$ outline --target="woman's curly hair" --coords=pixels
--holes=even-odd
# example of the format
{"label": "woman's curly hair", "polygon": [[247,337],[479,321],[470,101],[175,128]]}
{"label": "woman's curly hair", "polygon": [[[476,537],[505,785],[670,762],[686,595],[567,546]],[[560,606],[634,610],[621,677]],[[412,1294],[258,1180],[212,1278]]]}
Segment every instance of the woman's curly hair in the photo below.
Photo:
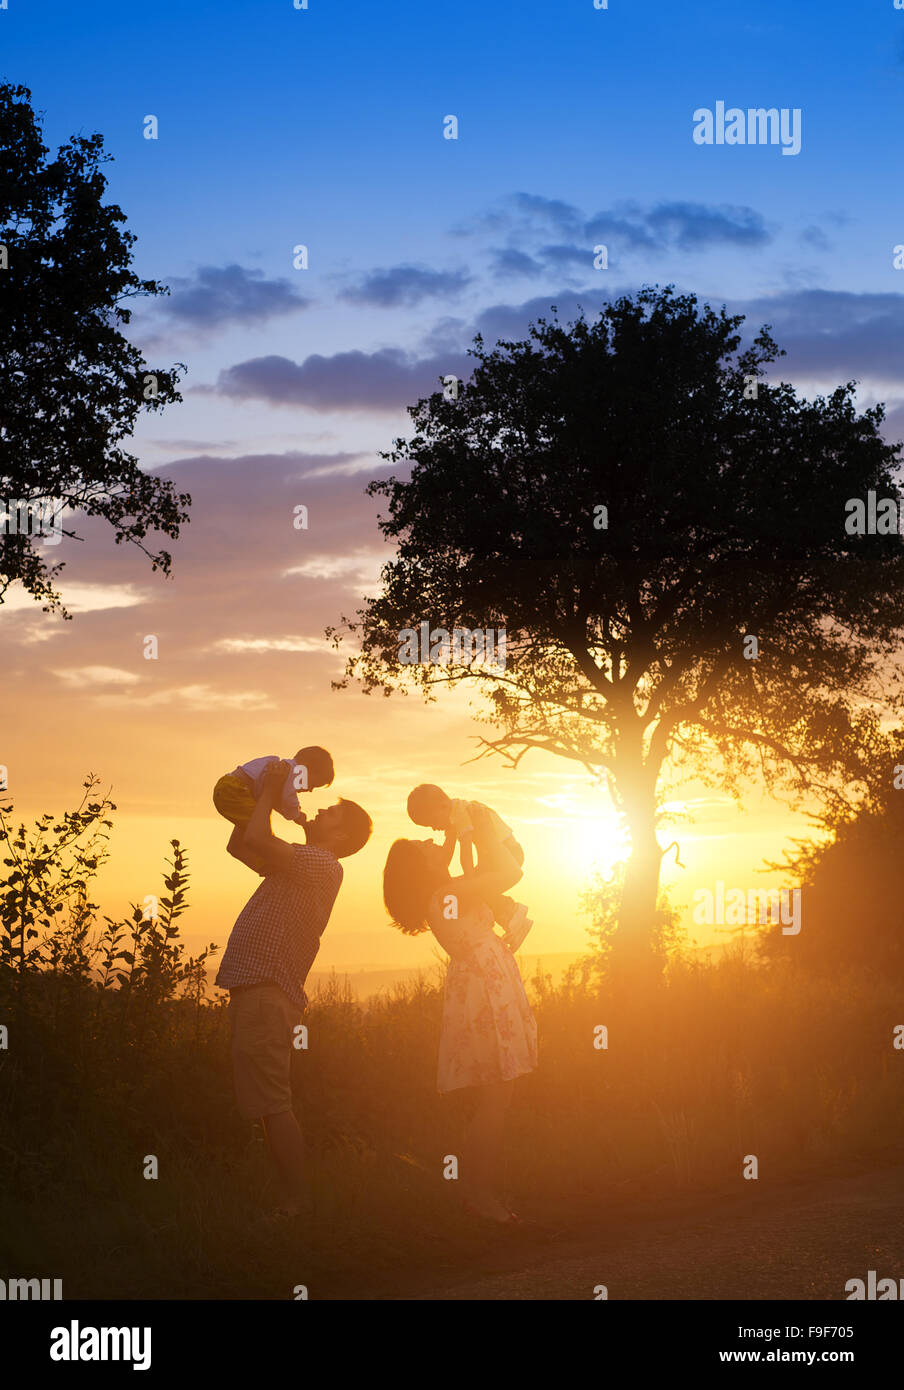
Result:
{"label": "woman's curly hair", "polygon": [[426,915],[430,898],[443,881],[445,875],[442,870],[432,866],[423,851],[422,841],[398,839],[392,845],[388,853],[383,875],[383,899],[393,924],[405,934],[416,935],[428,930]]}

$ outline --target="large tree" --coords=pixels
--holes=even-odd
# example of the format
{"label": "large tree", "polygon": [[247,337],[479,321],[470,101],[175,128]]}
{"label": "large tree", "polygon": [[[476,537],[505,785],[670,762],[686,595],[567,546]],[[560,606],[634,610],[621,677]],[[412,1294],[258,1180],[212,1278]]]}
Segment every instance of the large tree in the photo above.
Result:
{"label": "large tree", "polygon": [[[191,497],[176,493],[172,482],[144,473],[122,443],[132,434],[138,414],[179,400],[177,370],[149,369],[141,353],[118,330],[130,321],[129,299],[169,292],[155,281],[138,279],[131,268],[134,236],[120,227],[126,219],[118,205],[102,203],[106,182],[99,166],[107,160],[101,135],[73,137],[50,162],[25,86],[0,85],[0,470],[0,512],[11,504],[55,504],[107,519],[118,542],[134,543],[148,555],[155,570],[170,571],[170,553],[143,544],[150,530],[176,539]],[[26,507],[11,523],[0,523],[0,601],[16,579],[47,607],[60,607],[52,582],[62,566],[48,563],[55,553],[21,527]],[[77,534],[64,523],[64,534]]]}
{"label": "large tree", "polygon": [[[882,407],[857,413],[851,382],[816,400],[801,399],[789,383],[765,383],[768,365],[781,355],[766,327],[744,348],[737,317],[669,289],[648,288],[605,305],[593,322],[538,321],[524,342],[500,342],[490,352],[477,337],[473,378],[458,391],[438,392],[409,409],[416,433],[381,456],[411,473],[373,482],[368,490],[389,500],[379,527],[398,549],[382,571],[381,590],[345,625],[361,642],[345,671],[371,690],[416,684],[430,698],[438,685],[469,680],[484,688],[494,733],[481,746],[517,764],[529,749],[547,749],[604,776],[632,835],[620,916],[621,945],[643,959],[655,916],[662,852],[656,829],[661,780],[667,771],[740,791],[757,775],[777,794],[841,796],[881,707],[897,703],[888,675],[904,617],[904,551],[899,535],[848,535],[846,503],[869,492],[897,499],[894,471],[899,447],[882,441]],[[466,664],[400,664],[400,633],[425,621],[433,628],[506,628],[507,669]]]}

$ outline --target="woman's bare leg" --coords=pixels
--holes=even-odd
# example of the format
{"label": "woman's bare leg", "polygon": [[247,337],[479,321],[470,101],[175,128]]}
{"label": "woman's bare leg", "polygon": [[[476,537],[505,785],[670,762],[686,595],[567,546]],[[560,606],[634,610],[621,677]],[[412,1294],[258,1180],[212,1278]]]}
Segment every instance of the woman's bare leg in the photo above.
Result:
{"label": "woman's bare leg", "polygon": [[508,1080],[476,1088],[476,1106],[467,1130],[462,1151],[462,1176],[465,1193],[472,1205],[485,1216],[502,1221],[509,1219],[509,1211],[502,1200],[504,1173],[504,1145],[506,1114],[510,1104],[512,1083]]}

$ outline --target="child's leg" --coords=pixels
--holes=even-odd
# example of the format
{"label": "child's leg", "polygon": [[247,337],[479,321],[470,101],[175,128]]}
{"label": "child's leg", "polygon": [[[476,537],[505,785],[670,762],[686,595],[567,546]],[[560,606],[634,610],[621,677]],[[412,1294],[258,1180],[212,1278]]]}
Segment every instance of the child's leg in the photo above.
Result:
{"label": "child's leg", "polygon": [[[475,817],[473,841],[477,854],[479,872],[506,870],[512,867],[520,868],[523,857],[520,847],[512,836],[501,842],[490,826],[488,818]],[[522,855],[520,860],[513,851],[513,846]]]}
{"label": "child's leg", "polygon": [[503,843],[505,847],[516,861],[520,868],[524,862],[524,850],[514,836],[509,836]]}
{"label": "child's leg", "polygon": [[[514,837],[510,835],[502,842],[490,834],[477,839],[480,868],[483,871],[508,867],[512,862],[519,868],[523,865],[524,859],[523,849]],[[488,904],[493,912],[495,921],[506,931],[514,914],[520,905],[516,900],[506,895],[499,895],[488,900]]]}
{"label": "child's leg", "polygon": [[[500,895],[489,900],[489,905],[493,912],[495,921],[506,930],[519,904],[512,898],[506,895]],[[523,865],[524,859],[523,849],[514,837],[510,836],[501,842],[501,850],[513,859],[519,868]]]}
{"label": "child's leg", "polygon": [[503,929],[507,929],[512,916],[518,905],[515,900],[505,894],[488,899],[488,904],[493,912],[494,919]]}
{"label": "child's leg", "polygon": [[263,876],[263,862],[252,854],[244,845],[244,833],[254,808],[254,799],[248,787],[244,785],[240,778],[232,774],[228,774],[218,780],[214,790],[213,797],[215,808],[226,819],[232,823],[233,828],[227,846],[227,852]]}
{"label": "child's leg", "polygon": [[[482,835],[478,833],[474,835],[478,854],[478,867],[480,872],[505,871],[521,867],[524,857],[523,851],[513,836],[501,841],[493,834]],[[500,894],[487,900],[495,920],[506,931],[514,914],[521,904],[507,895]]]}

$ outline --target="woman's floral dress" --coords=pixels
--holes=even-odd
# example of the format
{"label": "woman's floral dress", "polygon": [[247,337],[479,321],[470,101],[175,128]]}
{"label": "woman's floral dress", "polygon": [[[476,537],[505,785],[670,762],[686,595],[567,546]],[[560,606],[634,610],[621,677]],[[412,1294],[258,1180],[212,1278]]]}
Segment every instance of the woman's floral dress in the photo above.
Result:
{"label": "woman's floral dress", "polygon": [[458,921],[445,921],[434,901],[428,920],[433,934],[450,957],[446,975],[443,1016],[438,1065],[438,1090],[443,1093],[461,1088],[509,1080],[535,1069],[537,1061],[537,1030],[514,955],[493,930],[493,914],[489,907],[483,904]]}

